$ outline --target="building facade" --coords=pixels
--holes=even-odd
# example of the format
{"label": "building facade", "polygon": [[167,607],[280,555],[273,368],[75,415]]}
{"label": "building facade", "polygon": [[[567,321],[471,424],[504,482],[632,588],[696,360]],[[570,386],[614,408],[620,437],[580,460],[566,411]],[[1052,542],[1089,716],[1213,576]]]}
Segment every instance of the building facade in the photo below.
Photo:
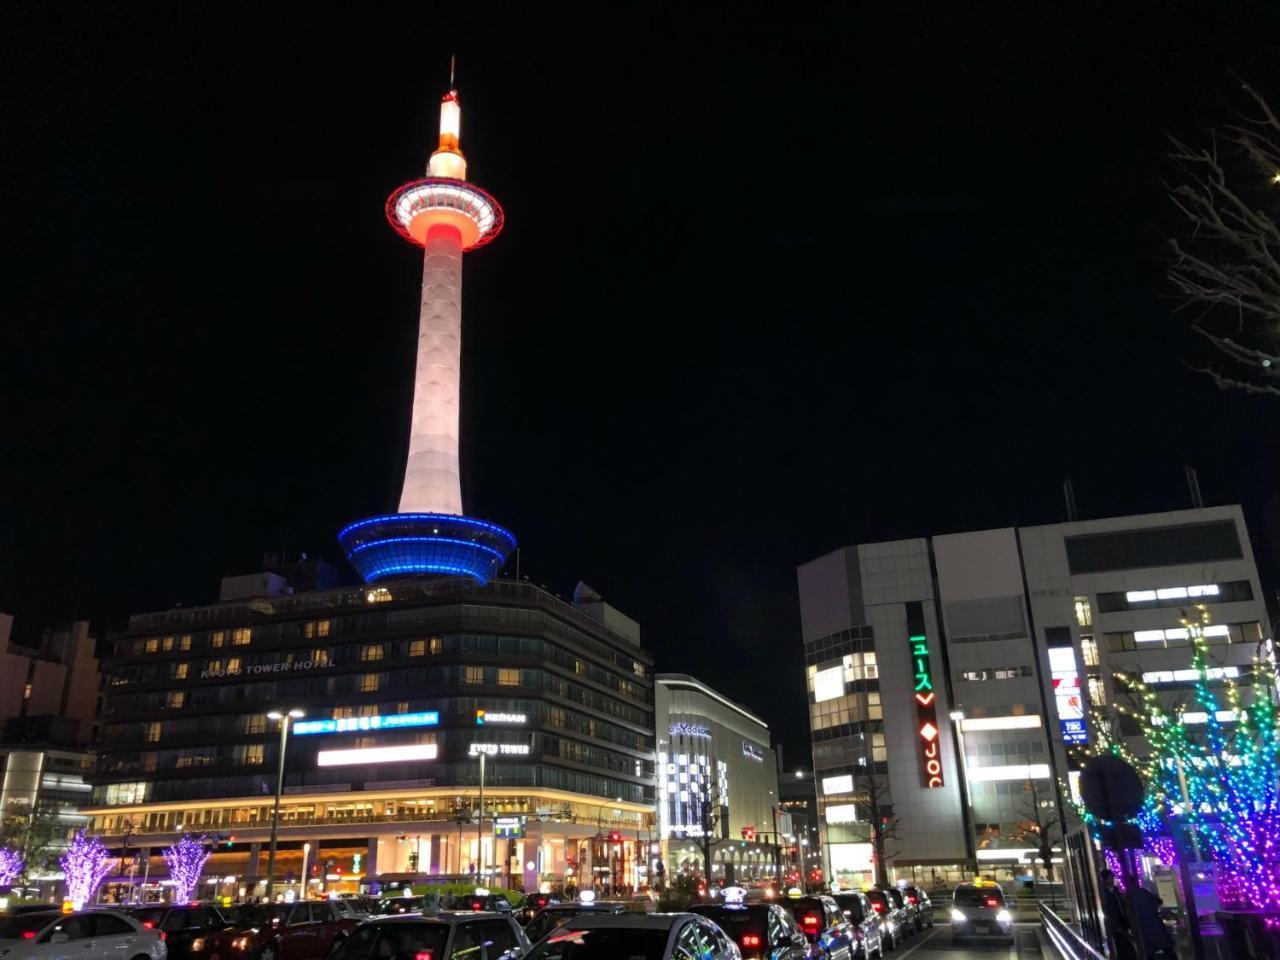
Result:
{"label": "building facade", "polygon": [[[1203,603],[1211,620],[1206,632],[1224,677],[1238,674],[1271,633],[1243,514],[1237,505],[1165,513],[985,531],[843,548],[798,568],[815,761],[830,870],[853,883],[870,875],[870,786],[898,829],[886,845],[899,875],[947,877],[974,868],[1008,877],[1030,874],[1040,831],[1060,837],[1056,824],[1071,817],[1053,785],[1075,780],[1071,746],[1089,743],[1092,708],[1125,733],[1126,718],[1114,715],[1117,672],[1140,675],[1173,703],[1189,689],[1190,643],[1181,616]],[[842,843],[857,844],[853,861],[839,849]]]}
{"label": "building facade", "polygon": [[[280,578],[261,578],[265,595],[135,616],[117,644],[104,687],[99,767],[94,791],[93,828],[119,849],[136,850],[143,864],[114,881],[156,883],[165,874],[158,852],[183,831],[200,832],[218,841],[205,876],[231,879],[220,893],[253,895],[263,881],[281,734],[268,712],[301,709],[287,742],[276,883],[353,890],[428,878],[481,878],[504,886],[637,885],[653,820],[654,702],[652,660],[639,644],[639,627],[587,591],[571,605],[526,582],[418,578],[311,592],[291,592]],[[482,756],[484,760],[483,816],[480,804]]]}
{"label": "building facade", "polygon": [[789,817],[779,806],[776,760],[765,721],[693,677],[682,674],[658,674],[655,687],[658,776],[658,821],[662,870],[667,873],[704,874],[704,854],[710,852],[712,882],[739,882],[774,879],[785,865],[785,836],[791,832]]}

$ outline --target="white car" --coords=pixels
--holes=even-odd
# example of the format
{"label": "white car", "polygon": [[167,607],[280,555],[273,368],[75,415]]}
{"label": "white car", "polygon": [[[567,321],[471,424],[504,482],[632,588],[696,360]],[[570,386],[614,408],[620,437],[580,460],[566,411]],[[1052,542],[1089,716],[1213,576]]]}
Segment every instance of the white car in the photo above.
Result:
{"label": "white car", "polygon": [[133,918],[108,910],[83,911],[66,914],[53,910],[49,912],[33,912],[18,914],[0,921],[0,960],[88,960],[167,960],[167,950],[162,932],[146,928]]}

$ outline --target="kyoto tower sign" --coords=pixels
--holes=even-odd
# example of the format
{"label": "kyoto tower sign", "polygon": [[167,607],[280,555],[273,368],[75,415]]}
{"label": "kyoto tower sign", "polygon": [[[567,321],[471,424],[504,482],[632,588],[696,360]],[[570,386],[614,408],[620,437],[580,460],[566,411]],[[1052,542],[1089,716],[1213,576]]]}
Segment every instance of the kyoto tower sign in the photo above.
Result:
{"label": "kyoto tower sign", "polygon": [[504,213],[492,195],[466,181],[466,161],[460,149],[461,108],[456,90],[450,89],[441,102],[438,149],[431,154],[426,177],[404,184],[389,197],[385,210],[392,227],[408,241],[425,248],[410,443],[399,512],[352,523],[337,537],[349,560],[366,582],[417,574],[466,575],[483,584],[497,574],[516,545],[515,537],[501,526],[463,515],[459,461],[459,419],[461,363],[461,255],[489,243],[501,231]]}

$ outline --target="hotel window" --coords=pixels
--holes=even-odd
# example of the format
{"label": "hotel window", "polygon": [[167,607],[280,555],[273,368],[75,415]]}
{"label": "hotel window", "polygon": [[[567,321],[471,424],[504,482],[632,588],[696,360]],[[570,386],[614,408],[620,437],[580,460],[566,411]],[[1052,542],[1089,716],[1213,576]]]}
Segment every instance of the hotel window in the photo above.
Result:
{"label": "hotel window", "polygon": [[244,733],[251,734],[260,734],[265,732],[267,728],[267,718],[262,714],[252,714],[242,717],[241,727]]}
{"label": "hotel window", "polygon": [[1088,627],[1092,625],[1091,607],[1088,596],[1076,596],[1074,599],[1074,606],[1077,625],[1081,627]]}
{"label": "hotel window", "polygon": [[1081,640],[1081,647],[1082,659],[1085,666],[1098,666],[1099,662],[1097,644],[1092,635],[1082,635]]}
{"label": "hotel window", "polygon": [[358,716],[365,717],[375,716],[379,714],[379,707],[375,704],[361,705],[359,708]]}
{"label": "hotel window", "polygon": [[380,687],[380,674],[365,674],[360,676],[359,681],[359,692],[376,692]]}
{"label": "hotel window", "polygon": [[145,732],[145,740],[152,743],[157,742],[161,739],[162,727],[161,723],[157,722],[153,722],[146,725]]}
{"label": "hotel window", "polygon": [[384,651],[382,643],[374,643],[361,646],[359,658],[362,662],[378,661],[383,659]]}
{"label": "hotel window", "polygon": [[242,668],[242,662],[240,657],[230,657],[227,661],[226,670],[228,674],[239,673]]}
{"label": "hotel window", "polygon": [[166,704],[169,709],[179,709],[183,707],[185,703],[185,692],[181,691],[172,691],[167,696],[167,700]]}
{"label": "hotel window", "polygon": [[29,682],[24,685],[23,698],[25,700],[29,700],[31,696],[32,690],[32,684]]}
{"label": "hotel window", "polygon": [[251,765],[260,765],[264,763],[265,757],[265,750],[263,744],[252,744],[245,747],[245,752],[244,763]]}
{"label": "hotel window", "polygon": [[576,674],[580,676],[587,676],[587,666],[583,660],[574,660],[574,669]]}
{"label": "hotel window", "polygon": [[335,707],[333,710],[333,719],[342,719],[349,718],[354,716],[354,708],[347,706],[349,707]]}
{"label": "hotel window", "polygon": [[175,637],[171,636],[167,636],[163,638],[162,644],[162,648],[165,652],[174,650]]}
{"label": "hotel window", "polygon": [[867,701],[869,706],[868,715],[870,719],[877,720],[883,719],[882,708],[880,704],[880,691],[870,691],[867,695]]}
{"label": "hotel window", "polygon": [[521,682],[521,670],[512,668],[500,668],[498,671],[498,684],[505,686],[518,686]]}
{"label": "hotel window", "polygon": [[484,668],[476,666],[464,666],[463,668],[461,680],[462,684],[477,685],[484,683]]}
{"label": "hotel window", "polygon": [[1092,704],[1096,706],[1101,706],[1106,704],[1105,684],[1099,677],[1093,676],[1089,676],[1087,680],[1087,686],[1089,698]]}
{"label": "hotel window", "polygon": [[181,662],[174,665],[174,670],[173,675],[174,679],[187,679],[189,666],[187,662]]}
{"label": "hotel window", "polygon": [[329,650],[326,648],[315,648],[310,653],[310,659],[317,665],[327,665],[329,662]]}
{"label": "hotel window", "polygon": [[429,643],[429,650],[432,655],[437,655],[443,652],[443,638],[437,637],[431,637]]}
{"label": "hotel window", "polygon": [[644,678],[645,674],[645,668],[643,664],[638,662],[633,662],[633,673],[638,677]]}
{"label": "hotel window", "polygon": [[232,632],[232,645],[246,645],[250,644],[252,637],[252,633],[251,628],[235,628]]}
{"label": "hotel window", "polygon": [[331,625],[331,621],[329,620],[316,621],[315,628],[317,637],[325,637],[329,636]]}
{"label": "hotel window", "polygon": [[148,638],[145,643],[145,653],[153,653],[159,651],[159,638]]}
{"label": "hotel window", "polygon": [[426,655],[426,641],[422,639],[417,640],[410,640],[408,648],[408,655],[414,657]]}
{"label": "hotel window", "polygon": [[192,634],[181,635],[179,642],[179,649],[183,651],[189,651],[192,647]]}
{"label": "hotel window", "polygon": [[210,639],[212,648],[220,648],[224,646],[226,639],[226,635],[225,631],[214,631],[211,635]]}

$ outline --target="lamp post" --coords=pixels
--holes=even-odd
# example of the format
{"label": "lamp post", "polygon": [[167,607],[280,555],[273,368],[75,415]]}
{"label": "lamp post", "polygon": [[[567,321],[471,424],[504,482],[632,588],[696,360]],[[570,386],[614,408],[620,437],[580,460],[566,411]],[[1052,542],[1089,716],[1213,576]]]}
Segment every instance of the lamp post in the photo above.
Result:
{"label": "lamp post", "polygon": [[274,870],[277,846],[280,808],[285,768],[285,756],[290,720],[305,716],[304,710],[293,708],[286,712],[272,711],[268,713],[268,719],[279,721],[281,726],[277,782],[275,794],[270,837],[266,884],[266,899],[268,903],[272,902]]}
{"label": "lamp post", "polygon": [[478,886],[485,886],[485,882],[481,879],[483,871],[483,835],[484,813],[484,789],[486,758],[486,754],[482,749],[479,753],[479,797],[478,812],[476,876]]}
{"label": "lamp post", "polygon": [[971,819],[972,814],[970,790],[967,774],[967,763],[964,745],[963,724],[965,717],[963,710],[954,710],[948,715],[954,726],[956,737],[957,766],[960,779],[962,807],[962,821],[965,833],[966,854],[976,874],[977,866],[974,831]]}

